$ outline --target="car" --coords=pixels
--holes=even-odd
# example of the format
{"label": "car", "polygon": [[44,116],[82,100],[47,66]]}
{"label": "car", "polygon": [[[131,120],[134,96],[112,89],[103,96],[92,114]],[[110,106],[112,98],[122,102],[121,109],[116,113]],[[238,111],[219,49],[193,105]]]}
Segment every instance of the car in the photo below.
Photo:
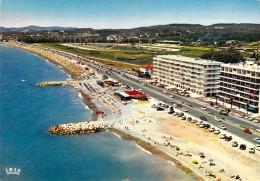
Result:
{"label": "car", "polygon": [[244,132],[248,134],[252,134],[252,132],[247,128],[243,130]]}
{"label": "car", "polygon": [[184,116],[184,113],[180,112],[179,114],[181,117]]}
{"label": "car", "polygon": [[188,110],[184,108],[182,109],[181,110],[181,111],[186,112],[188,112]]}
{"label": "car", "polygon": [[196,118],[195,120],[191,120],[190,123],[196,123],[197,122]]}
{"label": "car", "polygon": [[246,150],[246,144],[241,144],[239,148],[242,150]]}
{"label": "car", "polygon": [[221,131],[220,130],[216,130],[215,129],[214,134],[220,134]]}
{"label": "car", "polygon": [[246,116],[243,118],[247,119],[250,117]]}
{"label": "car", "polygon": [[204,121],[207,121],[207,118],[203,116],[200,116],[200,119]]}
{"label": "car", "polygon": [[213,127],[211,128],[209,128],[209,132],[214,132],[215,130],[215,128]]}
{"label": "car", "polygon": [[178,116],[179,114],[180,113],[177,112],[173,113],[173,116]]}
{"label": "car", "polygon": [[228,112],[224,110],[221,110],[220,113],[220,115],[226,115],[227,117],[228,113]]}
{"label": "car", "polygon": [[204,124],[200,124],[199,127],[199,128],[203,128],[204,126]]}
{"label": "car", "polygon": [[226,136],[225,139],[225,141],[229,141],[232,140],[232,136]]}
{"label": "car", "polygon": [[260,151],[260,144],[255,144],[254,147],[255,150]]}
{"label": "car", "polygon": [[174,98],[174,95],[170,95],[170,98]]}
{"label": "car", "polygon": [[238,146],[238,142],[237,141],[233,141],[232,143],[232,147],[237,147]]}
{"label": "car", "polygon": [[167,93],[166,89],[165,91],[164,89],[163,93]]}
{"label": "car", "polygon": [[164,106],[165,108],[169,108],[169,105],[165,104]]}
{"label": "car", "polygon": [[220,118],[217,117],[213,119],[216,120],[214,121],[221,122]]}
{"label": "car", "polygon": [[207,110],[207,108],[205,107],[201,107],[202,110]]}
{"label": "car", "polygon": [[256,131],[260,133],[260,129],[256,129]]}
{"label": "car", "polygon": [[253,137],[253,141],[257,143],[260,143],[260,138],[259,137],[255,137],[254,139]]}
{"label": "car", "polygon": [[178,107],[177,104],[174,104],[173,107],[177,108]]}
{"label": "car", "polygon": [[168,114],[173,114],[175,112],[173,111],[169,111]]}
{"label": "car", "polygon": [[177,107],[182,107],[182,105],[181,104],[177,104],[176,103]]}
{"label": "car", "polygon": [[155,110],[160,111],[164,111],[165,109],[161,107],[159,107]]}
{"label": "car", "polygon": [[215,106],[215,108],[219,108],[219,106]]}
{"label": "car", "polygon": [[189,117],[188,116],[187,121],[192,121],[192,119],[193,118]]}
{"label": "car", "polygon": [[199,126],[200,124],[204,124],[202,121],[201,122],[197,122],[196,125]]}
{"label": "car", "polygon": [[181,119],[182,120],[186,120],[186,116],[182,116]]}
{"label": "car", "polygon": [[226,127],[222,125],[219,125],[218,128],[225,130],[226,130]]}
{"label": "car", "polygon": [[204,128],[207,129],[209,129],[211,126],[208,124],[204,124]]}
{"label": "car", "polygon": [[260,120],[259,119],[255,119],[255,123],[260,123]]}
{"label": "car", "polygon": [[251,117],[248,118],[249,121],[252,121],[256,118]]}
{"label": "car", "polygon": [[255,149],[253,148],[249,148],[249,153],[255,153]]}
{"label": "car", "polygon": [[225,139],[226,135],[227,134],[221,134],[220,137],[220,139]]}
{"label": "car", "polygon": [[246,115],[242,114],[241,113],[240,118],[244,118],[245,116]]}

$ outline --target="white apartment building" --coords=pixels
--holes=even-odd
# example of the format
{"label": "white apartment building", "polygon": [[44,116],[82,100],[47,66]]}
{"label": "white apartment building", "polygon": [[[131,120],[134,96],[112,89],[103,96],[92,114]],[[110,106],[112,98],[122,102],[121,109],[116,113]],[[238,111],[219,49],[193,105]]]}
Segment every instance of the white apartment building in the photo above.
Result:
{"label": "white apartment building", "polygon": [[233,64],[222,64],[221,66],[220,85],[219,100],[232,105],[238,107],[239,109],[246,110],[256,113],[259,113],[260,101],[260,65],[254,64],[253,60],[252,62],[247,61],[247,63]]}
{"label": "white apartment building", "polygon": [[192,93],[196,93],[203,96],[214,96],[218,94],[220,79],[220,68],[221,62],[216,62],[216,61],[185,57],[178,55],[159,55],[153,59],[153,64],[156,68],[154,70],[153,77],[158,79],[159,82],[164,84],[171,85],[177,88],[192,92]]}

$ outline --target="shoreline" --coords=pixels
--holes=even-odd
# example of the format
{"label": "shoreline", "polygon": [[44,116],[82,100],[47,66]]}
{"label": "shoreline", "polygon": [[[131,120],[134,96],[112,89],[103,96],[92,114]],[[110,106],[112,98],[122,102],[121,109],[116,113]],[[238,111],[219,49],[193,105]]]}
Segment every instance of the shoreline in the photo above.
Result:
{"label": "shoreline", "polygon": [[149,152],[153,155],[156,155],[162,157],[164,160],[173,162],[175,166],[179,168],[180,170],[185,172],[188,173],[192,173],[193,177],[199,181],[205,181],[205,179],[201,177],[195,172],[191,171],[190,168],[189,168],[185,166],[178,160],[173,158],[166,153],[159,149],[147,142],[141,139],[130,134],[128,134],[118,129],[114,128],[109,128],[109,131],[118,135],[123,139],[129,141],[133,141],[138,145],[144,149]]}
{"label": "shoreline", "polygon": [[[177,167],[182,171],[186,172],[190,172],[190,169],[182,164],[182,163],[186,163],[185,162],[175,159],[170,156],[164,151],[159,149],[142,139],[114,128],[109,129],[110,133],[114,133],[120,135],[122,139],[128,140],[131,141],[135,141],[137,145],[141,146],[144,149],[155,155],[161,156],[165,161],[170,161],[174,163],[176,167]],[[40,53],[34,50],[34,51],[29,47],[24,47],[16,45],[11,46],[9,42],[7,45],[16,48],[35,54],[46,60],[51,62],[60,67],[73,78],[76,78],[80,75],[78,75],[62,65],[63,64],[59,64],[54,60],[53,60],[49,57],[41,54],[42,52]],[[81,94],[84,101],[84,104],[88,106],[89,109],[93,112],[91,120],[95,121],[98,117],[99,116],[95,114],[98,110],[98,109],[95,103],[93,103],[89,96],[81,90],[78,89],[73,86],[69,86],[75,89]],[[202,181],[207,180],[207,179],[203,177],[195,170],[193,171],[192,172],[192,176],[197,180]],[[51,57],[54,58],[56,57]]]}

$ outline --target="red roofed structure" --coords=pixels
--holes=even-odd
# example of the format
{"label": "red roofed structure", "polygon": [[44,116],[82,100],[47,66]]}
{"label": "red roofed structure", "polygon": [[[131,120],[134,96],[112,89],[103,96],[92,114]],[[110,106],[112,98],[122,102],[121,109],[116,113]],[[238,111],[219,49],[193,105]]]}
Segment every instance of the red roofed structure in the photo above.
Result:
{"label": "red roofed structure", "polygon": [[157,68],[151,65],[143,65],[139,67],[150,69]]}
{"label": "red roofed structure", "polygon": [[146,95],[138,91],[124,91],[124,92],[133,98],[141,99],[145,99],[146,97]]}

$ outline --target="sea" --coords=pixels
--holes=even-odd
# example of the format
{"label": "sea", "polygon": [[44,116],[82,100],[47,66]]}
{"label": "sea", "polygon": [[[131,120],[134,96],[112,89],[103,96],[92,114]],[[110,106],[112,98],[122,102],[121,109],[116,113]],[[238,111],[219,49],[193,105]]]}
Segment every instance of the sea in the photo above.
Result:
{"label": "sea", "polygon": [[119,181],[123,180],[134,181],[152,181],[171,180],[180,181],[195,180],[192,176],[175,167],[173,163],[168,162],[157,156],[151,154],[140,147],[133,141],[127,141],[112,133],[108,132],[104,132],[92,134],[85,134],[61,136],[51,134],[47,131],[53,125],[65,123],[87,121],[91,119],[92,112],[83,103],[82,99],[77,91],[70,87],[65,86],[43,87],[34,85],[39,82],[65,80],[70,77],[60,67],[38,56],[25,51],[0,44],[0,180],[9,181],[9,180],[26,181],[74,181]]}

